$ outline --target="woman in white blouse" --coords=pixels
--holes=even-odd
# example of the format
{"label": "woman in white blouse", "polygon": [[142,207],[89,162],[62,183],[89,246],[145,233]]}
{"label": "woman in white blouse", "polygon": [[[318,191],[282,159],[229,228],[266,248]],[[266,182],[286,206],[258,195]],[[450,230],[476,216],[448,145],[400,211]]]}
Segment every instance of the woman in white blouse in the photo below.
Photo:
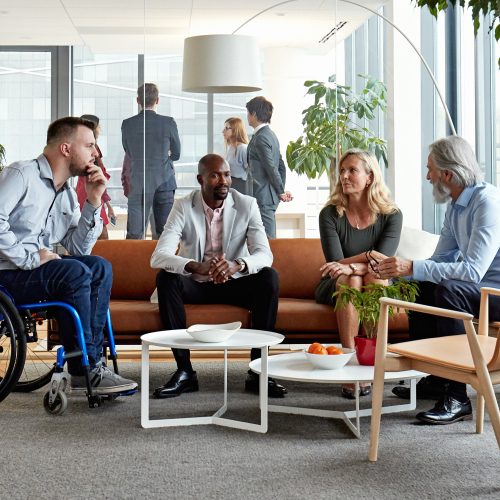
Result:
{"label": "woman in white blouse", "polygon": [[235,117],[231,117],[226,120],[224,124],[223,135],[226,147],[226,160],[230,167],[232,182],[232,187],[243,194],[250,195],[253,194],[251,174],[248,170],[247,151],[248,138],[243,121],[239,118]]}

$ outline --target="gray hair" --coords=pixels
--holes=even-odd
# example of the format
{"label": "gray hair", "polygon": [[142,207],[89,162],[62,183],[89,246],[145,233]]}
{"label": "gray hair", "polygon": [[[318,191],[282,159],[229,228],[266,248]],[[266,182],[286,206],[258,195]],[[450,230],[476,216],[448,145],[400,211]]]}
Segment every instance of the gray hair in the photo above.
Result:
{"label": "gray hair", "polygon": [[458,136],[450,136],[436,141],[429,146],[431,156],[439,170],[449,170],[452,174],[452,182],[456,185],[463,187],[474,186],[483,180],[483,176],[472,148],[466,140]]}

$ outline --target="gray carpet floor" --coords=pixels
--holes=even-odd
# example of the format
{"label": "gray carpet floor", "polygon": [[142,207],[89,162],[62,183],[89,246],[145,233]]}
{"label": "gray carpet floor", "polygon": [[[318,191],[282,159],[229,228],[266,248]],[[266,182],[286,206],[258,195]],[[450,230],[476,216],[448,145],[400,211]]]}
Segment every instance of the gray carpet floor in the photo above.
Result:
{"label": "gray carpet floor", "polygon": [[[0,478],[0,498],[75,499],[86,498],[143,499],[235,499],[379,499],[500,498],[499,451],[487,416],[484,435],[475,435],[473,420],[441,427],[414,424],[413,412],[383,415],[379,459],[376,464],[368,463],[369,418],[362,419],[362,438],[357,440],[340,420],[270,413],[268,434],[262,434],[213,426],[196,426],[144,430],[140,425],[140,394],[117,399],[97,409],[88,409],[85,397],[71,396],[67,413],[58,417],[46,415],[41,404],[44,389],[30,394],[11,393],[0,405],[1,448],[3,455]],[[196,363],[201,391],[170,400],[151,400],[151,418],[161,418],[211,414],[219,407],[222,401],[222,362]],[[281,403],[329,409],[352,409],[354,404],[339,397],[340,387],[287,382],[289,393]],[[230,362],[229,417],[257,422],[259,418],[257,398],[242,391],[247,363]],[[162,384],[173,364],[152,364],[151,388]],[[140,368],[138,363],[122,363],[122,375],[139,380]],[[432,407],[432,401],[419,402],[418,410]],[[397,402],[390,394],[391,386],[387,386],[387,402]]]}

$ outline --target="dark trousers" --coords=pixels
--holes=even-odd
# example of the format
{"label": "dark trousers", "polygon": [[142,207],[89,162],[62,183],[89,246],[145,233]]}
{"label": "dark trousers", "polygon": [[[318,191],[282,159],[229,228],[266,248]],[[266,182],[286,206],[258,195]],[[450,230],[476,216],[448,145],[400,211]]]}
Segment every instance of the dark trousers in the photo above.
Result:
{"label": "dark trousers", "polygon": [[[416,302],[422,304],[469,313],[479,317],[480,295],[480,288],[486,286],[498,287],[498,284],[486,283],[477,284],[456,280],[446,280],[439,284],[428,282],[419,282],[419,292]],[[415,312],[411,311],[409,315],[409,324],[410,338],[414,340],[451,335],[464,334],[465,330],[462,321]],[[463,400],[466,396],[466,384],[450,381],[445,381],[449,386],[448,393],[456,399]],[[500,297],[489,297],[489,315],[490,321],[500,321]]]}
{"label": "dark trousers", "polygon": [[[198,282],[186,276],[160,271],[157,276],[157,282],[159,309],[163,324],[166,329],[186,329],[186,317],[184,304],[228,304],[248,308],[252,313],[252,328],[259,330],[274,331],[278,305],[279,285],[278,273],[273,268],[263,268],[259,273],[230,280],[222,284],[215,284],[211,282]],[[175,358],[179,369],[188,371],[192,370],[189,350],[183,349],[172,349]],[[255,359],[260,357],[260,349],[252,349],[251,358]],[[216,322],[217,318],[212,318]]]}
{"label": "dark trousers", "polygon": [[128,198],[127,232],[126,239],[144,239],[151,210],[153,215],[154,222],[153,239],[159,239],[174,202],[175,190],[166,189],[166,183],[160,186],[153,192],[146,192],[140,189],[135,190],[132,188]]}
{"label": "dark trousers", "polygon": [[[63,257],[62,259],[52,260],[34,270],[0,270],[0,281],[12,296],[16,303],[22,304],[47,300],[52,301],[61,301],[72,305],[77,311],[81,319],[84,334],[84,338],[91,369],[95,366],[102,356],[103,334],[109,303],[112,280],[112,268],[109,262],[98,256],[83,256],[79,257]],[[67,312],[60,308],[56,308],[54,312],[58,325],[62,344],[67,352],[76,351],[78,347],[73,319]],[[73,375],[83,375],[83,370],[80,358],[69,358],[68,363],[68,372]]]}

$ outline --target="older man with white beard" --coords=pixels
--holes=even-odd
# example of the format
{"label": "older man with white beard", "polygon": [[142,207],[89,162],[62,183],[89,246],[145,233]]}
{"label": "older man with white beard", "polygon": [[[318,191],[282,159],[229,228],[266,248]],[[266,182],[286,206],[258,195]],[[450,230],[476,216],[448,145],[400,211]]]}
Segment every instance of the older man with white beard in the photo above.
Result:
{"label": "older man with white beard", "polygon": [[[433,255],[427,260],[411,261],[395,257],[386,258],[373,264],[380,277],[385,279],[406,276],[419,281],[418,303],[470,313],[479,316],[480,288],[486,286],[500,288],[500,191],[497,187],[482,181],[482,175],[471,146],[461,137],[451,136],[437,141],[430,145],[427,178],[433,186],[433,194],[436,203],[450,203],[447,209],[438,244]],[[417,384],[417,398],[439,400],[431,410],[417,414],[417,419],[430,424],[448,424],[473,417],[471,403],[467,396],[465,384],[428,375]],[[410,336],[412,340],[465,333],[462,321],[412,312],[410,316]],[[490,320],[500,320],[500,298],[490,298]],[[392,390],[395,395],[402,398],[410,398],[410,389],[399,385]]]}

